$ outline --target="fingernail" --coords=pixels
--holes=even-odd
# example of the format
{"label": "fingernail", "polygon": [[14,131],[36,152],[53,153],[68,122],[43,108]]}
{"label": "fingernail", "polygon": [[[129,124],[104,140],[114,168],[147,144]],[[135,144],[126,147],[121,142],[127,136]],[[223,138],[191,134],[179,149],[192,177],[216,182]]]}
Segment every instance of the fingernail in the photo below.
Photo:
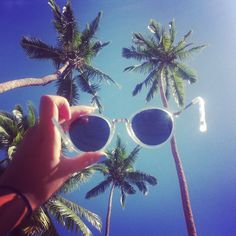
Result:
{"label": "fingernail", "polygon": [[98,161],[97,163],[99,164],[102,163],[107,160],[107,156],[106,155],[102,155]]}

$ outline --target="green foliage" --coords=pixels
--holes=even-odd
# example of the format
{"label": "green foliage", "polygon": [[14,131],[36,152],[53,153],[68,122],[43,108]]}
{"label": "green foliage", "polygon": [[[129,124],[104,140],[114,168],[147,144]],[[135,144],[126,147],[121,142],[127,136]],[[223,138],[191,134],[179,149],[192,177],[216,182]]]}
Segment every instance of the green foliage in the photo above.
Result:
{"label": "green foliage", "polygon": [[99,217],[95,214],[85,209],[80,207],[76,204],[72,202],[61,197],[55,197],[51,199],[46,203],[46,206],[48,210],[55,218],[58,222],[58,223],[62,223],[63,221],[63,225],[67,230],[72,231],[78,233],[82,233],[82,235],[92,235],[91,231],[89,229],[86,225],[82,220],[81,217],[83,217],[87,219],[91,224],[99,230],[101,230],[101,222]]}
{"label": "green foliage", "polygon": [[147,194],[147,183],[151,185],[156,185],[157,183],[156,178],[152,176],[139,171],[136,171],[134,167],[135,161],[137,160],[138,154],[141,148],[139,146],[135,147],[127,156],[126,148],[119,137],[117,138],[116,147],[112,150],[107,150],[108,159],[101,164],[95,165],[94,169],[100,172],[104,175],[105,179],[89,191],[87,192],[86,197],[88,199],[95,197],[104,192],[110,187],[114,186],[120,190],[121,194],[120,202],[123,208],[125,204],[126,195],[132,194],[136,194],[135,185],[143,194]]}
{"label": "green foliage", "polygon": [[[85,29],[82,31],[79,30],[70,1],[67,1],[66,5],[62,9],[57,5],[55,0],[50,0],[48,1],[53,13],[53,21],[54,27],[57,33],[57,40],[56,47],[47,44],[39,39],[32,37],[23,37],[21,41],[21,46],[29,57],[35,59],[43,59],[50,60],[53,62],[57,69],[66,63],[70,64],[57,81],[57,94],[65,97],[72,106],[79,102],[80,92],[84,92],[83,88],[79,89],[81,84],[76,82],[82,78],[85,77],[88,84],[94,84],[93,80],[96,78],[98,83],[101,83],[102,81],[115,83],[110,77],[97,69],[94,68],[91,63],[93,59],[101,49],[109,44],[109,42],[102,42],[96,39],[96,32],[98,29],[102,14],[101,11],[91,23],[86,25]],[[99,96],[97,95],[98,89],[92,86],[88,91],[92,96],[92,102],[96,103],[101,110],[101,104]]]}
{"label": "green foliage", "polygon": [[169,29],[167,30],[162,27],[160,23],[156,22],[155,20],[151,20],[148,26],[148,28],[151,34],[145,37],[139,33],[133,33],[133,45],[129,48],[123,48],[122,55],[128,59],[135,59],[142,64],[127,67],[124,71],[133,71],[148,74],[146,78],[143,82],[137,84],[133,92],[134,97],[142,90],[144,84],[149,89],[145,100],[149,101],[155,97],[160,87],[164,89],[164,93],[169,100],[170,94],[172,94],[176,102],[180,106],[184,106],[184,84],[183,80],[193,83],[197,81],[197,76],[195,72],[185,64],[181,63],[193,55],[193,53],[198,52],[207,46],[205,45],[196,46],[192,47],[193,43],[187,43],[192,33],[191,29],[179,42],[175,43],[176,35],[176,28],[174,19],[169,24]]}

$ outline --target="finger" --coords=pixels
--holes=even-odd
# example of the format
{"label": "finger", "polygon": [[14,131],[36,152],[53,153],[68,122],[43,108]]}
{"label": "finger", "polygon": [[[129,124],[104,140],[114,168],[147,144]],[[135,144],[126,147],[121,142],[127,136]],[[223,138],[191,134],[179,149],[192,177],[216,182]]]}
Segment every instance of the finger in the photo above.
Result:
{"label": "finger", "polygon": [[53,125],[51,120],[52,120],[53,117],[57,120],[59,121],[65,119],[63,120],[67,120],[71,118],[71,114],[69,104],[67,100],[63,97],[59,96],[45,95],[41,97],[40,104],[40,122],[39,122],[41,127],[47,128],[51,125],[52,126]]}
{"label": "finger", "polygon": [[83,115],[91,114],[91,113],[95,112],[97,108],[89,106],[72,106],[71,108],[70,106],[71,115],[71,119],[67,121],[67,122],[62,125],[64,130],[67,131],[69,126],[70,126],[70,125],[74,120]]}
{"label": "finger", "polygon": [[63,165],[65,169],[64,170],[66,176],[68,175],[72,175],[72,174],[81,170],[96,163],[105,159],[106,158],[106,154],[103,152],[86,152],[88,153],[81,154],[81,155],[74,158],[70,158],[62,157],[63,159]]}

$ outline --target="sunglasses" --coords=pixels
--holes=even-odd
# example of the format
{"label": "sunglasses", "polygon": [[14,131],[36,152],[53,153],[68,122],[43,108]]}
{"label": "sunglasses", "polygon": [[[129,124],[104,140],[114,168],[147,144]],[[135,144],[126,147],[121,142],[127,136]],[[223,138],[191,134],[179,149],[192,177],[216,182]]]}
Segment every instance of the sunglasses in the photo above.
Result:
{"label": "sunglasses", "polygon": [[148,108],[140,110],[128,119],[124,118],[121,118],[110,120],[100,115],[96,114],[82,115],[72,121],[68,128],[68,131],[65,133],[60,124],[53,118],[52,121],[60,133],[63,141],[67,148],[71,151],[81,152],[98,151],[104,149],[111,141],[114,135],[117,122],[118,123],[125,123],[128,134],[138,145],[148,148],[155,148],[167,142],[172,137],[174,126],[174,116],[178,116],[182,111],[194,104],[199,103],[200,119],[200,129],[203,133],[206,129],[204,101],[201,97],[197,97],[183,109],[175,113],[171,113],[164,109],[158,108]]}

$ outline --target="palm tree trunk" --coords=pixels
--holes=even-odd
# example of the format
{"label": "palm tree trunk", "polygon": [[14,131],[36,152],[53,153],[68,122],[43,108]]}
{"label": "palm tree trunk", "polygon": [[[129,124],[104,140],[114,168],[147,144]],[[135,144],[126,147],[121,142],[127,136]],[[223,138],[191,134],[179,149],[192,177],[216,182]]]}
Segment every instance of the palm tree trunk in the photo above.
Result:
{"label": "palm tree trunk", "polygon": [[3,93],[7,91],[12,90],[16,88],[22,87],[33,86],[45,85],[49,83],[58,79],[61,73],[63,73],[66,69],[68,67],[69,63],[66,63],[64,66],[59,69],[56,73],[42,77],[43,78],[26,78],[9,81],[2,83],[0,83],[0,93]]}
{"label": "palm tree trunk", "polygon": [[114,187],[114,183],[111,188],[111,189],[109,197],[108,207],[106,221],[106,227],[105,236],[109,236],[110,234],[110,221],[111,217],[112,203],[113,196],[115,185]]}
{"label": "palm tree trunk", "polygon": [[[170,142],[171,144],[171,149],[172,153],[175,163],[177,173],[180,187],[181,196],[183,209],[184,211],[185,220],[187,227],[188,235],[191,236],[197,236],[196,228],[192,211],[191,206],[190,199],[187,182],[184,171],[178,151],[176,140],[175,136],[173,135]],[[163,73],[161,73],[160,90],[160,91],[162,102],[165,108],[168,108],[168,102],[164,91],[163,84]]]}

